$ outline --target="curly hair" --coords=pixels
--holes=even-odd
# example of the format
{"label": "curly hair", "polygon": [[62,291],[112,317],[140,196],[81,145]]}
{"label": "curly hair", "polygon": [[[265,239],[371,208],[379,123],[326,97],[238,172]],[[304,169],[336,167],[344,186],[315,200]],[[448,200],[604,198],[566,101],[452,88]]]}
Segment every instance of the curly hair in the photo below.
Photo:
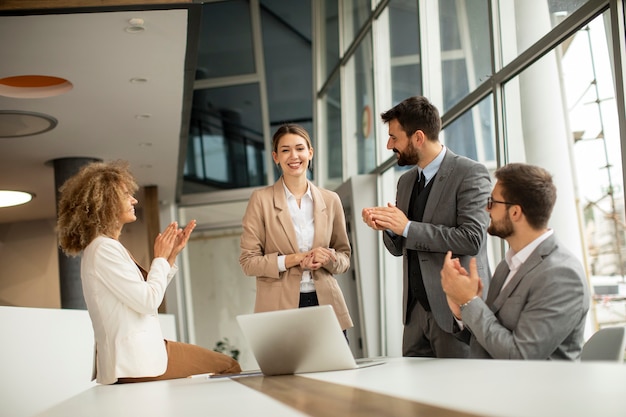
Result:
{"label": "curly hair", "polygon": [[88,164],[81,168],[79,172],[67,180],[59,189],[58,215],[56,229],[59,245],[65,254],[75,256],[81,253],[96,237],[103,235],[117,238],[120,226],[119,219],[122,209],[122,204],[128,193],[134,194],[139,187],[130,171],[128,162],[120,160],[106,163],[102,162],[96,162]]}

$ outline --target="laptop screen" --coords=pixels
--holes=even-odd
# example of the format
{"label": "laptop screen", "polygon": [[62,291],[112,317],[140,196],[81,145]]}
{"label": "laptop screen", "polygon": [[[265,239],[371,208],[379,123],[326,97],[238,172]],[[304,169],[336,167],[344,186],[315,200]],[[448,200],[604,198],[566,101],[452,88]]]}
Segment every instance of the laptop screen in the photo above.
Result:
{"label": "laptop screen", "polygon": [[237,320],[261,370],[266,375],[277,375],[350,369],[358,367],[331,305],[320,306],[241,315],[237,316]]}

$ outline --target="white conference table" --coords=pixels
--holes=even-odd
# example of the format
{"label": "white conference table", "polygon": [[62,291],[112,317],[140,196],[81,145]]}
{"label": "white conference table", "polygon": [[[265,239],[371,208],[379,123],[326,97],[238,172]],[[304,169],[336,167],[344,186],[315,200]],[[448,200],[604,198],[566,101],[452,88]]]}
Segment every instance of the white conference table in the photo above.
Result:
{"label": "white conference table", "polygon": [[55,417],[146,416],[155,417],[236,416],[346,416],[350,415],[395,416],[450,416],[555,417],[626,416],[626,365],[600,362],[497,361],[491,360],[401,358],[387,358],[383,364],[360,369],[306,374],[281,377],[248,377],[212,379],[202,376],[176,380],[93,387],[45,411],[37,416]]}

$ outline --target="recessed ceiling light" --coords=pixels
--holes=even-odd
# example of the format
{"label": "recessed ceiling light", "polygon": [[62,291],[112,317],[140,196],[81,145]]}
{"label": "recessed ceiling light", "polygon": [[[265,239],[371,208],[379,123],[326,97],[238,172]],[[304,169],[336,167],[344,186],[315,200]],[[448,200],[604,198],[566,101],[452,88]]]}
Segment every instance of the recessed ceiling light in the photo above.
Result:
{"label": "recessed ceiling light", "polygon": [[144,25],[144,20],[141,18],[130,18],[128,22],[130,26],[126,27],[125,30],[130,33],[137,33],[142,32],[146,29],[142,26]]}
{"label": "recessed ceiling light", "polygon": [[35,195],[27,192],[20,191],[0,190],[0,207],[9,207],[24,204],[32,200]]}
{"label": "recessed ceiling light", "polygon": [[58,123],[56,119],[46,114],[31,112],[12,110],[0,110],[0,138],[10,138],[37,135],[54,129]]}

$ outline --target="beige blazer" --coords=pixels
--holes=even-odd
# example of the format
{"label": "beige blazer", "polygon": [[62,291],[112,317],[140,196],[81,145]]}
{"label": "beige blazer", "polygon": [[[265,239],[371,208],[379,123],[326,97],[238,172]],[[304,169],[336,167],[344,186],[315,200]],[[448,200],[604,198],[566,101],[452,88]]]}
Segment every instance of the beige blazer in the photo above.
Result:
{"label": "beige blazer", "polygon": [[[279,273],[277,259],[279,255],[286,255],[299,252],[295,230],[288,207],[282,177],[273,185],[253,191],[243,218],[243,230],[240,243],[240,264],[244,273],[257,278],[255,312],[260,312],[294,308],[298,308],[302,268],[297,266]],[[319,188],[309,183],[313,200],[314,220],[314,234],[313,247],[326,247],[335,249],[337,259],[325,267],[311,272],[320,305],[332,305],[343,330],[353,326],[342,292],[334,276],[345,272],[349,269],[351,250],[346,230],[345,216],[339,196],[334,192]]]}

